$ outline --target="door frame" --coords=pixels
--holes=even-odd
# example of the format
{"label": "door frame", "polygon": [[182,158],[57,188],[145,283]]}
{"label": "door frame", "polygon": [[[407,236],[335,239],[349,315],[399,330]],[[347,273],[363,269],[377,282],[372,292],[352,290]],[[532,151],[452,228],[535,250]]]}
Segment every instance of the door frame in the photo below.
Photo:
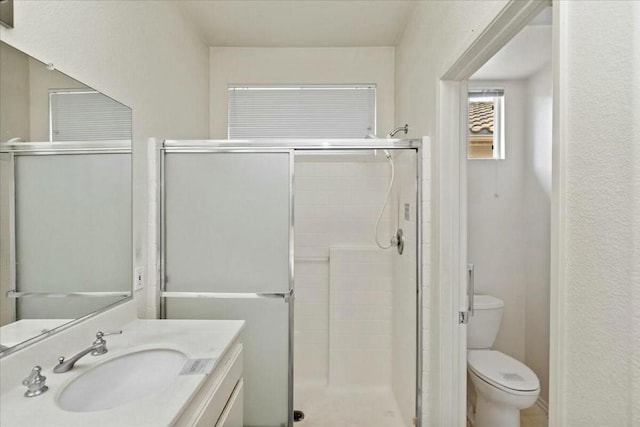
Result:
{"label": "door frame", "polygon": [[[459,323],[460,313],[467,311],[467,166],[466,162],[467,80],[531,21],[538,13],[551,4],[549,0],[509,0],[505,6],[462,54],[456,57],[439,80],[438,95],[438,124],[436,156],[437,196],[437,218],[435,225],[437,256],[437,269],[434,273],[434,283],[438,283],[439,312],[437,329],[440,336],[439,352],[436,356],[439,363],[439,425],[466,426],[466,397],[467,393],[466,356],[466,325]],[[558,40],[559,20],[555,13],[561,6],[554,2],[553,41],[554,87],[554,119],[553,158],[554,194],[552,198],[552,259],[558,256],[557,243],[557,217],[553,213],[558,211],[558,146],[556,113]],[[553,402],[559,395],[559,384],[556,368],[558,346],[553,344],[557,336],[557,280],[560,269],[552,263],[551,280],[550,406],[549,415],[550,425],[557,425],[558,408]]]}

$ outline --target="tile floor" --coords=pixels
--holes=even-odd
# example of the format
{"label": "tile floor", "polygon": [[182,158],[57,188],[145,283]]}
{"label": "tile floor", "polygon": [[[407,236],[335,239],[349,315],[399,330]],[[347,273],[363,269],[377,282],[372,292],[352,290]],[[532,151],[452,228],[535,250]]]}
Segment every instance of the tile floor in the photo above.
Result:
{"label": "tile floor", "polygon": [[548,427],[548,414],[541,408],[537,405],[532,406],[532,407],[522,410],[520,417],[521,423],[521,427]]}
{"label": "tile floor", "polygon": [[[523,410],[521,410],[520,416],[520,427],[548,427],[548,416],[546,412],[541,408],[537,404],[531,407]],[[473,427],[470,421],[467,418],[467,427]]]}
{"label": "tile floor", "polygon": [[296,387],[294,405],[295,409],[302,410],[305,414],[305,420],[296,423],[296,427],[408,427],[402,422],[396,402],[390,390],[385,388],[371,389],[351,389],[329,388],[325,386],[305,387]]}

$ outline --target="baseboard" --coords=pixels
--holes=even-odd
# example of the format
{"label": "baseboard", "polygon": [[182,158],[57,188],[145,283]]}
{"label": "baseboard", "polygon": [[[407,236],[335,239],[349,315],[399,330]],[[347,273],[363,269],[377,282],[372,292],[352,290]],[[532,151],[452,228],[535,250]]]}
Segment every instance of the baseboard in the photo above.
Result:
{"label": "baseboard", "polygon": [[541,409],[548,415],[548,403],[543,399],[539,397],[536,401],[535,405],[536,405]]}

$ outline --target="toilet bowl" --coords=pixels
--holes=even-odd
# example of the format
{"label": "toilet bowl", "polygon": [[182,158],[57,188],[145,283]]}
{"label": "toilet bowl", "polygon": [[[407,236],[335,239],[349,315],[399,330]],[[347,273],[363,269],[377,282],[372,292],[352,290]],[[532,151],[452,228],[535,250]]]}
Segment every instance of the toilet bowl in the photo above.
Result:
{"label": "toilet bowl", "polygon": [[532,406],[537,400],[540,390],[539,380],[533,371],[521,362],[503,353],[490,349],[494,342],[500,326],[504,304],[502,300],[488,295],[474,295],[474,302],[475,315],[469,321],[467,348],[468,371],[477,395],[473,427],[520,427],[520,410]]}
{"label": "toilet bowl", "polygon": [[468,354],[468,371],[477,394],[474,427],[520,427],[520,410],[532,406],[537,400],[540,390],[539,380],[532,370],[520,362],[498,351],[490,350],[470,350]]}

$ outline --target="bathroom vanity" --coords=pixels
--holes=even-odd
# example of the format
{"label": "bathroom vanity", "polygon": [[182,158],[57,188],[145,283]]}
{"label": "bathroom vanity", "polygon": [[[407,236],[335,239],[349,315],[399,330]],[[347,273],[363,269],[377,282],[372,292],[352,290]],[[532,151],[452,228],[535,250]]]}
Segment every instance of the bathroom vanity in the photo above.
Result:
{"label": "bathroom vanity", "polygon": [[[140,320],[136,319],[114,326],[123,333],[109,336],[103,322],[85,322],[104,329],[107,353],[95,356],[88,354],[80,358],[67,372],[54,373],[58,356],[64,355],[67,360],[91,346],[95,338],[86,332],[93,326],[84,324],[46,339],[0,361],[2,389],[0,396],[0,425],[10,427],[43,425],[50,426],[124,425],[141,426],[208,426],[241,427],[243,423],[243,348],[241,334],[245,322],[230,320],[194,321],[190,320]],[[25,397],[26,387],[22,383],[35,365],[41,366],[48,391],[33,397]]]}

